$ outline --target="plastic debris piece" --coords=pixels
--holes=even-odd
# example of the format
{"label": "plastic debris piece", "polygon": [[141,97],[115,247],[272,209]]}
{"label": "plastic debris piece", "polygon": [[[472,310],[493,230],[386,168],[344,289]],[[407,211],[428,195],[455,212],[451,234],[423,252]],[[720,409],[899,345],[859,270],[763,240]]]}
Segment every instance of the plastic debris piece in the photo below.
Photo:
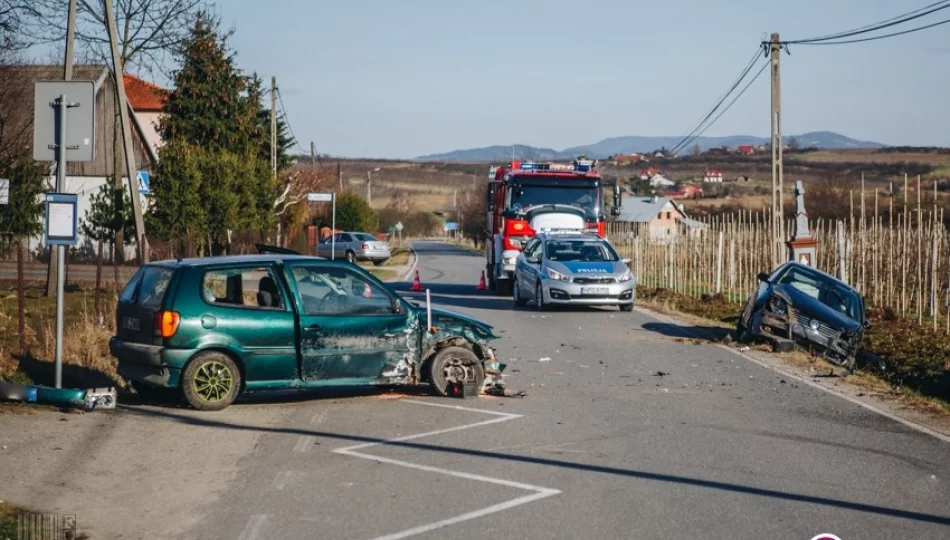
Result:
{"label": "plastic debris piece", "polygon": [[0,400],[36,402],[37,398],[37,391],[35,387],[31,386],[4,382],[0,382]]}
{"label": "plastic debris piece", "polygon": [[750,349],[750,347],[748,346],[744,346],[739,349],[740,352],[748,352]]}
{"label": "plastic debris piece", "polygon": [[549,357],[544,357],[539,359],[539,362],[547,362],[551,361],[551,358]]}

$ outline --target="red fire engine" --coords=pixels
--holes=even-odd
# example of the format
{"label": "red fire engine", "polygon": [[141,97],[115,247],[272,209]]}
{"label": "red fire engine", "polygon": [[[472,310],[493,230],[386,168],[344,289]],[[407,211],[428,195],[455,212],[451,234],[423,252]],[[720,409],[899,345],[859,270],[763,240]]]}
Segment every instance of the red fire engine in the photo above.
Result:
{"label": "red fire engine", "polygon": [[545,229],[584,229],[597,232],[601,237],[605,235],[605,217],[601,174],[595,170],[596,162],[581,158],[570,164],[518,162],[513,160],[510,167],[492,167],[487,192],[488,206],[486,248],[486,271],[491,289],[503,295],[510,294],[513,274],[518,254],[535,232]]}

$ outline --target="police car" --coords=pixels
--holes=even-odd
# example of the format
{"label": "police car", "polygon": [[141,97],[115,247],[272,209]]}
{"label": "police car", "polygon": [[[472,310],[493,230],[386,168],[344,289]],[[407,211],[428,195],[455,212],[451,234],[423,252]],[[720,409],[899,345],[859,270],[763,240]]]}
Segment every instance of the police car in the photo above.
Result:
{"label": "police car", "polygon": [[516,305],[522,306],[531,300],[540,311],[549,306],[561,304],[599,306],[618,306],[621,311],[632,311],[635,303],[635,277],[628,267],[630,260],[621,258],[609,242],[595,234],[574,230],[560,231],[542,231],[528,242],[517,259],[513,289],[513,297]]}

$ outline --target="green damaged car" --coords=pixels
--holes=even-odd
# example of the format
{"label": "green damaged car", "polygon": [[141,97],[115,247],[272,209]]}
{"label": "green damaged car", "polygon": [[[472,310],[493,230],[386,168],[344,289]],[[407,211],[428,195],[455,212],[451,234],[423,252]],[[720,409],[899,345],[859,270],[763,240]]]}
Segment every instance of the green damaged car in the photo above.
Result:
{"label": "green damaged car", "polygon": [[110,341],[110,352],[118,361],[118,372],[142,393],[154,388],[177,389],[192,407],[203,410],[223,410],[245,391],[368,385],[402,385],[428,382],[439,395],[448,395],[460,387],[482,388],[487,374],[499,375],[501,369],[488,342],[499,337],[488,323],[460,314],[431,308],[431,325],[425,308],[408,302],[360,267],[344,262],[283,253],[167,261],[146,264],[132,277],[118,298],[116,335]]}

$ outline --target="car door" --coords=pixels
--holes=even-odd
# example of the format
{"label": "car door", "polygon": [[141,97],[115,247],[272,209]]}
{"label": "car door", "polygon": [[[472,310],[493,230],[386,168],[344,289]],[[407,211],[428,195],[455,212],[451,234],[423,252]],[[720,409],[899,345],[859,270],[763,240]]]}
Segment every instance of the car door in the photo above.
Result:
{"label": "car door", "polygon": [[409,374],[409,362],[417,352],[418,331],[414,313],[393,293],[368,273],[352,266],[337,263],[301,261],[288,266],[289,279],[295,285],[299,314],[299,348],[302,378],[307,381],[334,380],[340,383],[357,383],[394,381]]}
{"label": "car door", "polygon": [[523,270],[522,287],[521,291],[524,297],[534,299],[536,289],[535,285],[540,277],[541,266],[541,262],[543,255],[544,242],[539,239],[533,239],[534,243],[530,252],[525,253]]}
{"label": "car door", "polygon": [[538,251],[538,247],[541,243],[539,239],[535,238],[527,243],[522,253],[519,257],[516,267],[516,277],[515,286],[519,287],[519,293],[522,298],[533,298],[534,292],[534,284],[536,279],[532,270],[532,257],[535,257]]}
{"label": "car door", "polygon": [[273,264],[216,266],[193,270],[201,271],[200,308],[194,311],[198,314],[196,323],[201,324],[203,345],[223,347],[240,355],[245,367],[247,382],[286,381],[297,377],[296,318],[288,299],[287,289]]}

